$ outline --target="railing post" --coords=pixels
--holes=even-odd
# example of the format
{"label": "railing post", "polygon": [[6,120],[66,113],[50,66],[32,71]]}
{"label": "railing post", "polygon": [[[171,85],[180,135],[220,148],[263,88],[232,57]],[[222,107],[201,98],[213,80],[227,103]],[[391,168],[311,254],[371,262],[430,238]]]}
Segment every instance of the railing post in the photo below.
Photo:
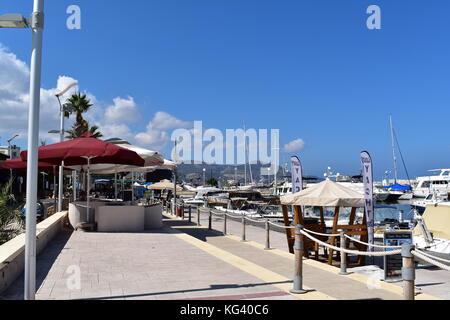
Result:
{"label": "railing post", "polygon": [[200,207],[197,207],[197,226],[198,226],[202,225],[200,223],[200,213],[201,215]]}
{"label": "railing post", "polygon": [[212,211],[210,207],[209,212],[209,216],[208,229],[211,230],[212,230]]}
{"label": "railing post", "polygon": [[244,242],[246,241],[246,222],[244,214],[242,214],[242,230],[241,241]]}
{"label": "railing post", "polygon": [[[341,251],[340,254],[341,257],[340,270],[339,274],[342,275],[346,275],[350,274],[347,271],[347,254],[343,251]],[[342,229],[340,232],[340,248],[344,250],[346,249],[346,244],[345,233]]]}
{"label": "railing post", "polygon": [[266,219],[265,223],[266,237],[266,241],[265,250],[270,250],[270,230],[269,219]]}
{"label": "railing post", "polygon": [[291,293],[298,294],[302,294],[307,292],[303,288],[303,281],[302,277],[303,265],[303,251],[304,249],[303,236],[301,232],[302,227],[300,224],[296,226],[295,233],[295,241],[294,245],[295,259],[295,269],[293,283],[293,289],[290,290]]}
{"label": "railing post", "polygon": [[415,268],[414,257],[411,251],[414,249],[414,245],[406,243],[403,243],[402,248],[402,269],[403,291],[405,300],[415,300],[414,284],[415,286]]}
{"label": "railing post", "polygon": [[227,235],[227,216],[225,212],[224,217],[223,233],[225,235]]}
{"label": "railing post", "polygon": [[192,218],[191,213],[192,215],[191,210],[191,205],[189,205],[189,209],[188,214],[189,212],[188,220],[189,218],[189,223],[193,222],[192,221]]}

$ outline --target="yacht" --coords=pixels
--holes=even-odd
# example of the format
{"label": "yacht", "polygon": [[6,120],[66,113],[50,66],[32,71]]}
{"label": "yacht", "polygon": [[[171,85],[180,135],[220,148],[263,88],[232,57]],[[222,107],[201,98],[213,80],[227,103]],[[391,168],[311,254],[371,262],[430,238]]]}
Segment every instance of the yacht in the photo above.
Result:
{"label": "yacht", "polygon": [[448,193],[446,192],[439,192],[438,190],[434,189],[428,195],[425,199],[416,200],[412,203],[417,209],[420,214],[424,213],[425,210],[428,205],[432,205],[436,206],[438,204],[445,203],[450,203],[450,202],[448,202]]}
{"label": "yacht", "polygon": [[416,187],[413,189],[413,193],[414,197],[425,198],[434,190],[438,192],[443,192],[448,193],[450,190],[450,169],[437,169],[433,170],[428,171],[434,173],[434,175],[424,176],[416,178],[417,183]]}
{"label": "yacht", "polygon": [[[425,250],[427,253],[437,257],[445,259],[450,261],[450,202],[427,206],[425,212],[422,216],[418,215],[417,220],[417,224],[413,232],[413,239],[414,243],[418,249]],[[449,265],[449,263],[443,263]]]}

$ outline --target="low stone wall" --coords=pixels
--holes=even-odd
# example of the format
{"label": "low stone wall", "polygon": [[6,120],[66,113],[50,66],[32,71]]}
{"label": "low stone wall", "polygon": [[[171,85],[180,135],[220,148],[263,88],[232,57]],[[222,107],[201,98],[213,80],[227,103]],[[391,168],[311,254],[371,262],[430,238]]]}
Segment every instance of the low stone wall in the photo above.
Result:
{"label": "low stone wall", "polygon": [[[21,234],[8,242],[0,246],[0,293],[6,290],[21,274],[24,270],[24,265],[25,259],[24,255],[25,251],[25,234]],[[37,227],[36,254],[39,254],[45,247],[62,229],[64,220],[67,215],[67,211],[63,211],[55,214],[38,224]]]}

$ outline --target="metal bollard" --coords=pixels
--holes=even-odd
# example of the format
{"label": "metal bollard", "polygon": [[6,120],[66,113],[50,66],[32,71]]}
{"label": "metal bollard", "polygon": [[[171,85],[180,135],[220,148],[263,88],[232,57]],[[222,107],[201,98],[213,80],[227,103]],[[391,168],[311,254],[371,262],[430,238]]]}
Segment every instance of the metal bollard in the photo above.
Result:
{"label": "metal bollard", "polygon": [[212,230],[212,211],[210,207],[209,212],[209,216],[208,229],[211,230]]}
{"label": "metal bollard", "polygon": [[181,207],[182,220],[185,220],[185,210],[183,209],[185,209],[184,205],[184,203]]}
{"label": "metal bollard", "polygon": [[402,248],[402,269],[403,291],[405,300],[414,300],[415,298],[414,285],[415,287],[415,268],[414,257],[411,251],[414,250],[414,245],[406,243],[403,243]]}
{"label": "metal bollard", "polygon": [[266,241],[265,250],[270,250],[270,228],[269,221],[267,218],[265,223],[266,237]]}
{"label": "metal bollard", "polygon": [[225,235],[227,235],[227,216],[228,215],[224,214],[224,218],[223,233]]}
{"label": "metal bollard", "polygon": [[[350,274],[347,271],[347,255],[345,252],[341,251],[340,254],[341,257],[340,270],[339,274],[342,275],[346,275]],[[345,250],[346,248],[345,243],[346,241],[345,237],[345,233],[342,229],[340,232],[340,248]]]}
{"label": "metal bollard", "polygon": [[188,220],[189,218],[189,223],[193,222],[192,221],[191,210],[191,205],[189,205],[189,209],[188,214],[189,212]]}
{"label": "metal bollard", "polygon": [[303,289],[303,281],[302,277],[303,265],[303,249],[304,251],[303,235],[301,234],[302,226],[297,224],[295,231],[295,241],[294,245],[295,259],[295,270],[293,282],[293,289],[290,290],[291,293],[298,294],[302,294],[308,292]]}
{"label": "metal bollard", "polygon": [[246,222],[245,217],[246,216],[242,215],[242,230],[241,241],[244,242],[246,241]]}
{"label": "metal bollard", "polygon": [[200,207],[197,207],[197,226],[201,226],[200,221]]}

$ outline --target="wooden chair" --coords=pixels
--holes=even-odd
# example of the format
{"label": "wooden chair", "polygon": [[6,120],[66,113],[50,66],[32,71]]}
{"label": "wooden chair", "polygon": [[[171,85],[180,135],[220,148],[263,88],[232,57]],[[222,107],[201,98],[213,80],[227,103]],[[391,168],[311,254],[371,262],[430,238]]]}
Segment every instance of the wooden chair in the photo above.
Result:
{"label": "wooden chair", "polygon": [[[300,206],[294,206],[294,225],[301,224],[305,229],[321,233],[326,233],[326,228],[323,215],[323,208],[321,208],[321,215],[319,224],[315,223],[311,223],[306,219],[303,218],[302,211]],[[310,257],[310,252],[314,252],[315,259],[319,259],[319,250],[320,248],[317,242],[311,240],[306,237],[303,237],[304,245],[304,256],[308,258]],[[289,228],[291,229],[286,229],[286,233],[289,252],[293,254],[294,253],[295,233],[295,228]],[[289,219],[288,214],[287,206],[282,205],[283,218],[285,226],[291,226],[291,223]],[[327,237],[314,235],[317,238],[322,241],[327,241]]]}
{"label": "wooden chair", "polygon": [[[356,213],[356,208],[352,208],[352,210],[349,219],[349,225],[338,225],[339,213],[339,209],[340,208],[336,207],[332,231],[332,234],[337,234],[341,230],[343,230],[345,234],[352,237],[356,236],[360,236],[360,240],[364,242],[368,242],[368,233],[366,220],[366,216],[364,214],[363,223],[361,224],[354,224]],[[327,242],[335,246],[340,246],[340,237],[332,237]],[[353,241],[355,248],[359,251],[366,251],[368,246]],[[333,261],[333,254],[335,250],[328,248],[328,263],[331,265]],[[358,265],[362,266],[365,262],[365,256],[358,256]],[[350,239],[346,239],[346,248],[348,248],[350,243]]]}

